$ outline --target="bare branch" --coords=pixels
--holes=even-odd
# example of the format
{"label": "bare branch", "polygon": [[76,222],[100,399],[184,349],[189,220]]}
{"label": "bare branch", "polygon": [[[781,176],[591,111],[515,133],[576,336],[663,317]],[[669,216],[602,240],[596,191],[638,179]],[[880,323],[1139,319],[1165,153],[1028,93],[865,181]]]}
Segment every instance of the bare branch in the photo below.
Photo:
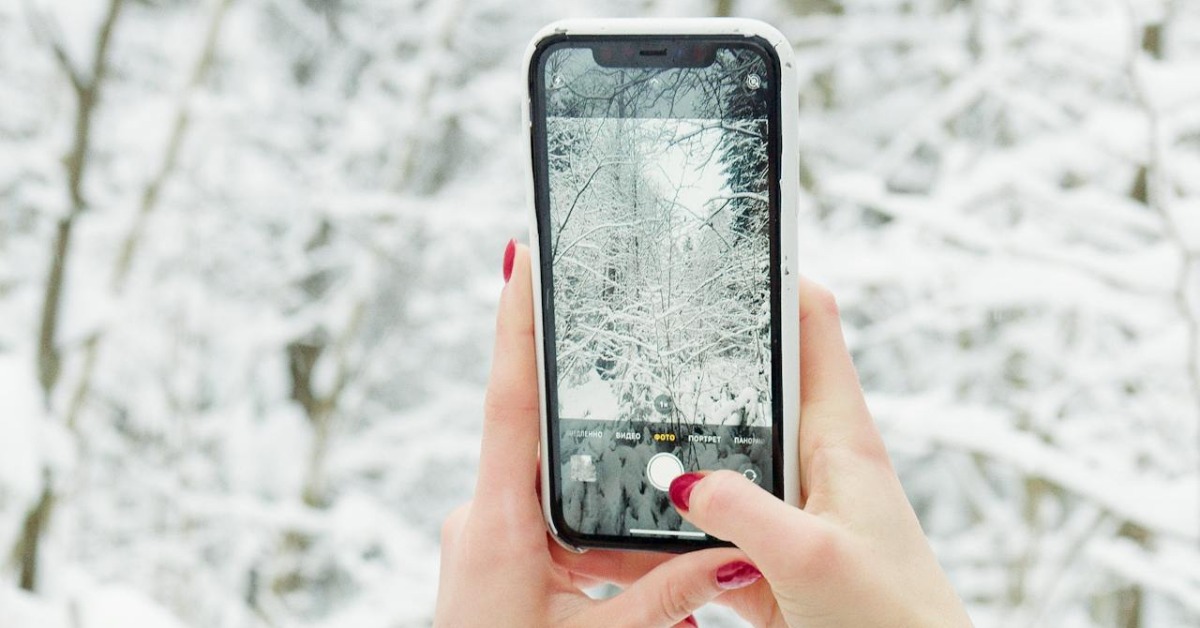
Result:
{"label": "bare branch", "polygon": [[580,199],[585,192],[602,169],[608,166],[617,165],[616,163],[605,162],[598,165],[596,167],[576,193],[573,200],[557,230],[559,232],[552,248],[552,259],[556,259],[558,254],[558,249],[561,239],[562,233],[569,221]]}
{"label": "bare branch", "polygon": [[[1189,293],[1196,273],[1200,273],[1200,251],[1190,246],[1184,236],[1185,229],[1172,209],[1172,191],[1169,182],[1169,166],[1164,162],[1170,143],[1163,139],[1164,127],[1162,113],[1150,96],[1150,89],[1146,84],[1145,65],[1166,56],[1161,46],[1152,51],[1145,51],[1139,46],[1133,46],[1127,67],[1134,89],[1135,97],[1145,113],[1149,125],[1146,172],[1146,205],[1159,216],[1165,228],[1166,237],[1180,254],[1179,268],[1175,280],[1172,297],[1185,329],[1187,342],[1185,355],[1188,385],[1193,399],[1195,418],[1200,419],[1200,308],[1192,306]],[[1127,2],[1127,11],[1135,28],[1134,38],[1139,39],[1135,9],[1131,2]],[[1171,2],[1167,7],[1169,18],[1177,6]]]}
{"label": "bare branch", "polygon": [[136,250],[139,245],[149,217],[158,204],[162,189],[176,169],[179,155],[185,137],[190,126],[190,102],[192,93],[204,82],[214,61],[216,46],[224,19],[232,0],[217,0],[213,10],[200,52],[180,99],[162,160],[157,171],[143,191],[137,215],[132,226],[120,246],[112,281],[112,292],[119,295],[124,289]]}
{"label": "bare branch", "polygon": [[70,59],[61,39],[61,33],[57,23],[46,13],[35,8],[29,0],[25,0],[23,4],[31,30],[36,38],[45,40],[59,67],[63,72],[77,94],[81,94],[86,87],[83,79]]}

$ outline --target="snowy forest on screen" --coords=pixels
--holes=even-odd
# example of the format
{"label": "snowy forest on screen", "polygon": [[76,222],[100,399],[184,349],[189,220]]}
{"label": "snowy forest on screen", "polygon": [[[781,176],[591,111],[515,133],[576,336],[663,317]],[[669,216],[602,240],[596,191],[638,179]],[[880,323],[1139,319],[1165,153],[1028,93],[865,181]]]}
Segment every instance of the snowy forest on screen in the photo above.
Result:
{"label": "snowy forest on screen", "polygon": [[[763,86],[744,87],[746,76],[761,71],[762,61],[745,62],[723,49],[711,68],[663,70],[600,69],[570,74],[552,56],[546,68],[556,111],[586,109],[578,105],[625,99],[603,111],[622,110],[627,117],[551,117],[546,122],[550,211],[547,247],[552,268],[559,411],[563,418],[638,422],[770,425],[771,321],[767,121],[763,116]],[[589,50],[568,50],[561,53],[577,57]],[[687,103],[667,108],[657,103]]]}
{"label": "snowy forest on screen", "polygon": [[[0,622],[5,628],[210,627],[413,628],[431,625],[441,519],[472,496],[503,246],[528,230],[520,58],[533,32],[557,16],[734,14],[762,18],[778,27],[795,46],[801,171],[799,270],[833,289],[870,408],[933,546],[980,628],[1169,628],[1200,625],[1200,5],[1185,0],[32,0],[0,2]],[[697,614],[705,628],[742,625],[717,608]]]}

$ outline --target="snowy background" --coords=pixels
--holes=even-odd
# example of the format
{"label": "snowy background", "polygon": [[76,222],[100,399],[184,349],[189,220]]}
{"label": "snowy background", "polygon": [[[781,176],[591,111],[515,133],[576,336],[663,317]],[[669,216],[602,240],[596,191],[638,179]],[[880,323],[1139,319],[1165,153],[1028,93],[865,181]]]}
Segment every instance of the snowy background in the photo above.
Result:
{"label": "snowy background", "polygon": [[[1187,0],[811,0],[550,2],[378,0],[2,0],[0,20],[0,624],[7,628],[139,626],[424,626],[431,622],[439,520],[472,490],[484,379],[504,242],[525,232],[524,168],[519,131],[520,55],[537,26],[564,15],[751,15],[777,24],[798,49],[803,187],[799,234],[804,270],[839,294],[847,331],[873,409],[935,548],[981,626],[1189,626],[1200,621],[1200,4]],[[715,610],[700,615],[705,625],[737,625]]]}

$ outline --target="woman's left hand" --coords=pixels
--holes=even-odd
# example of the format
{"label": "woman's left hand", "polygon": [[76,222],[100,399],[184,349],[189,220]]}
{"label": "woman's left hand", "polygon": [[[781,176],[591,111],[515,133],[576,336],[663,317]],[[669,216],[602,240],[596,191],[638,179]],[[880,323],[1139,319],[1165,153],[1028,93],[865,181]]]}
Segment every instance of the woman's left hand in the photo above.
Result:
{"label": "woman's left hand", "polygon": [[[500,299],[493,363],[487,391],[479,473],[473,501],[455,511],[443,525],[441,570],[435,626],[630,626],[663,627],[696,625],[690,613],[725,592],[752,584],[759,576],[740,550],[729,548],[712,549],[671,557],[641,553],[594,551],[577,556],[559,548],[548,535],[543,520],[536,486],[538,477],[539,401],[529,254],[527,248],[511,244],[504,257],[507,282]],[[594,601],[581,590],[606,581],[628,586],[618,596]]]}

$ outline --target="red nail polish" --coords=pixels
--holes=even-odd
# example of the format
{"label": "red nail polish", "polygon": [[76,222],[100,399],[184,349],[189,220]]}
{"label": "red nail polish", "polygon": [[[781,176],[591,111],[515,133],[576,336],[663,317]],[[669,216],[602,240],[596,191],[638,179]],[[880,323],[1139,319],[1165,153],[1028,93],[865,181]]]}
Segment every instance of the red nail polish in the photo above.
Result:
{"label": "red nail polish", "polygon": [[738,561],[721,566],[716,573],[716,580],[719,587],[728,590],[744,588],[756,582],[762,578],[762,574],[755,566],[743,561]]}
{"label": "red nail polish", "polygon": [[515,259],[516,243],[515,239],[510,239],[505,250],[503,262],[503,275],[505,283],[509,281],[512,273],[513,265]]}
{"label": "red nail polish", "polygon": [[698,624],[694,616],[690,615],[683,619],[682,623],[692,626],[696,626],[698,628]]}
{"label": "red nail polish", "polygon": [[683,474],[675,478],[670,484],[668,494],[671,501],[677,509],[686,512],[689,506],[690,495],[696,482],[703,478],[702,474],[693,472]]}

